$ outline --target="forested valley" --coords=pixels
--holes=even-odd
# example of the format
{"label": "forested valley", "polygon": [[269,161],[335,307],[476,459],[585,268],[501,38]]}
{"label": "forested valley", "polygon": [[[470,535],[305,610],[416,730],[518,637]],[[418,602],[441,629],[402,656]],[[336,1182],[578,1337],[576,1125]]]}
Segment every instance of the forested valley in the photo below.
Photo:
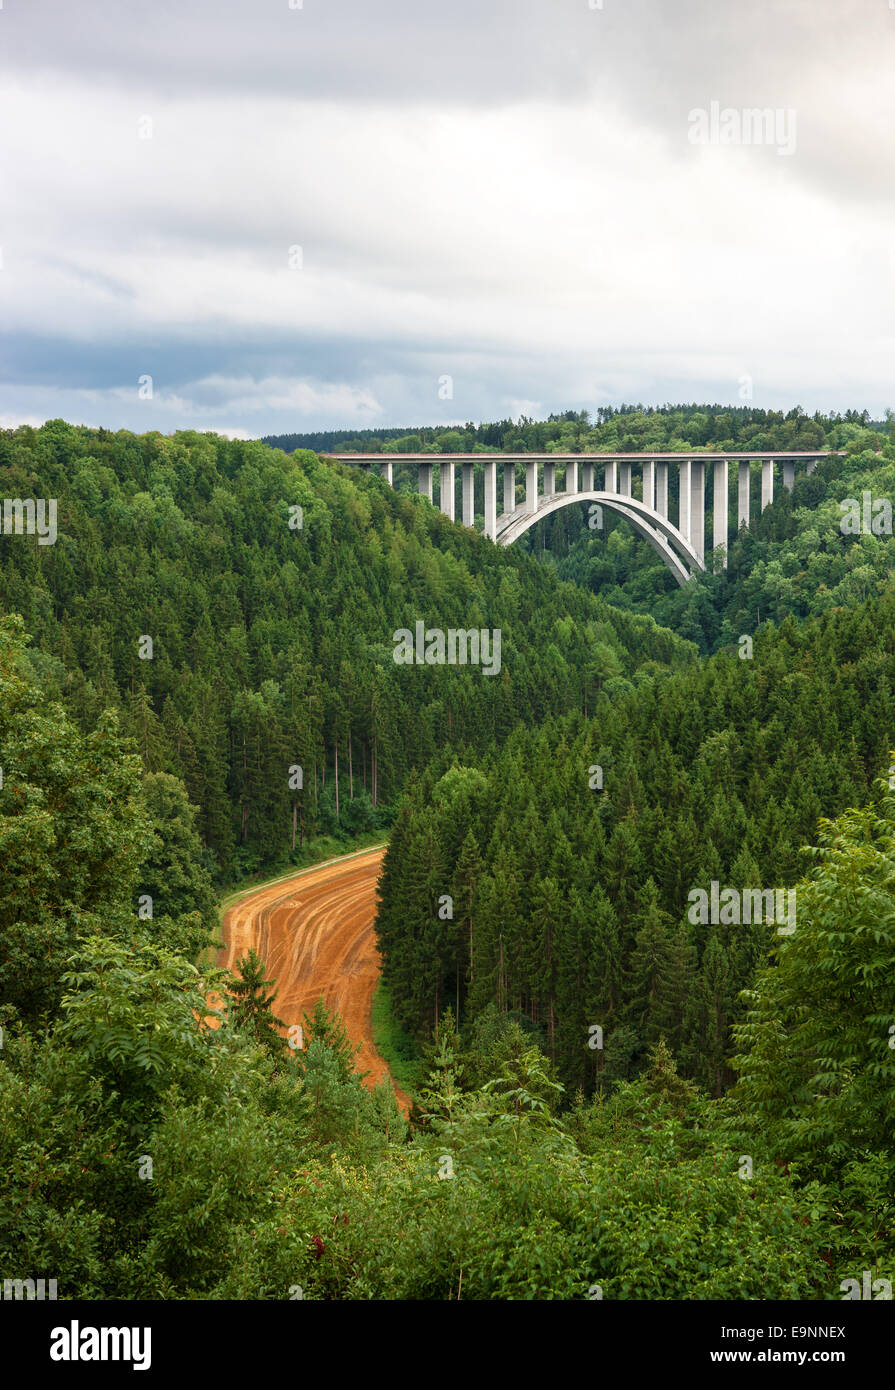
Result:
{"label": "forested valley", "polygon": [[[478,755],[501,742],[519,721],[534,726],[547,715],[592,706],[604,687],[611,691],[695,659],[695,649],[649,618],[624,614],[571,585],[561,585],[520,553],[488,547],[413,496],[401,495],[357,471],[326,465],[310,452],[289,458],[262,445],[184,433],[172,437],[86,430],[57,422],[0,434],[0,488],[4,497],[57,497],[59,542],[40,548],[14,535],[0,536],[0,608],[23,615],[42,682],[86,730],[106,708],[117,709],[123,730],[134,737],[147,771],[179,775],[199,813],[198,828],[212,867],[225,878],[289,860],[308,838],[382,829],[409,772],[446,747]],[[488,680],[472,669],[400,668],[393,660],[395,629],[411,628],[422,614],[430,625],[501,629],[502,670]],[[302,767],[302,788],[289,787],[292,766]]]}
{"label": "forested valley", "polygon": [[[58,542],[0,536],[0,1267],[58,1279],[61,1297],[200,1299],[838,1299],[869,1270],[874,1289],[895,1279],[895,774],[895,555],[890,534],[842,535],[839,501],[895,485],[892,424],[692,406],[480,427],[455,433],[462,449],[841,448],[730,545],[730,566],[678,589],[620,524],[593,536],[569,508],[508,551],[447,520],[426,501],[310,451],[352,448],[332,434],[303,440],[297,452],[192,433],[137,435],[50,423],[0,432],[0,495],[59,498]],[[256,959],[231,978],[209,963],[225,887],[387,836],[377,929],[390,1025],[382,1043],[413,1083],[409,1118],[388,1084],[365,1088],[342,1022],[320,1005],[305,1018],[306,1047],[292,1051],[276,1021],[276,982]],[[502,631],[501,671],[394,663],[393,632],[425,624]],[[693,919],[690,895],[715,883],[796,893],[797,926]],[[419,446],[456,451],[436,429]],[[418,446],[405,430],[379,443]]]}

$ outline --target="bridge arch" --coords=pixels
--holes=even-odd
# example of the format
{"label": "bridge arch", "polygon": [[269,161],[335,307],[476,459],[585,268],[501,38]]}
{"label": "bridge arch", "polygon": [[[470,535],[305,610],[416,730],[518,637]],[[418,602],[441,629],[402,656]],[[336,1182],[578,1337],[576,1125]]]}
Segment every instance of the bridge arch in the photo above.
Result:
{"label": "bridge arch", "polygon": [[536,511],[518,510],[503,514],[498,522],[496,541],[506,548],[517,540],[539,521],[565,507],[584,502],[595,502],[629,521],[636,533],[647,541],[671,571],[680,586],[685,584],[696,570],[704,570],[704,564],[690,544],[676,527],[656,511],[634,497],[601,491],[559,493],[539,498]]}
{"label": "bridge arch", "polygon": [[[462,524],[475,528],[475,468],[481,464],[484,476],[484,534],[495,543],[508,546],[539,520],[576,501],[597,502],[625,518],[662,559],[681,586],[704,567],[706,485],[712,494],[712,549],[726,568],[731,516],[729,465],[736,465],[736,531],[749,526],[753,494],[752,463],[761,463],[760,502],[762,511],[773,503],[775,465],[782,465],[783,489],[793,491],[796,463],[804,461],[809,475],[830,450],[682,454],[678,451],[667,453],[570,454],[546,453],[417,453],[387,456],[363,453],[327,456],[368,469],[375,464],[389,485],[394,485],[394,462],[417,466],[419,493],[433,502],[433,470],[437,464],[440,474],[439,507],[452,522],[456,517],[455,468],[462,467]],[[677,527],[668,520],[669,468],[678,467]],[[643,502],[632,495],[631,469],[637,464],[643,467]],[[525,506],[516,506],[516,469],[520,463],[525,465]],[[498,516],[497,468],[503,468],[505,506]],[[593,491],[594,466],[605,466],[605,490]],[[556,464],[566,466],[566,489],[555,492]],[[544,491],[540,490],[539,471],[543,469]],[[584,483],[584,491],[579,491],[579,475]]]}

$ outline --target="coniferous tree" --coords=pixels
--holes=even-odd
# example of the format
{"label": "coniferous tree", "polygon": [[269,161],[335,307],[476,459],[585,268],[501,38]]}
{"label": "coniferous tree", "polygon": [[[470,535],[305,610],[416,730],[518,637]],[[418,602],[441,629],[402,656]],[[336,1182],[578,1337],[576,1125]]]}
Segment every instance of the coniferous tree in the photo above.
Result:
{"label": "coniferous tree", "polygon": [[228,985],[228,991],[232,998],[231,1013],[237,1026],[244,1029],[258,1044],[275,1056],[281,1055],[285,1044],[280,1029],[285,1027],[283,1021],[274,1015],[272,1007],[278,992],[276,988],[267,994],[268,988],[276,982],[265,976],[265,965],[254,949],[250,950],[234,964],[238,973]]}

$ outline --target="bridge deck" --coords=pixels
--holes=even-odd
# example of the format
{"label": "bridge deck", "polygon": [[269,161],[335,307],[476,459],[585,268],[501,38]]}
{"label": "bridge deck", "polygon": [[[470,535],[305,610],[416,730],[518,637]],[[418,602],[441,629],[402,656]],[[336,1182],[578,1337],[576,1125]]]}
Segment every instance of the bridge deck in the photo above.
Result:
{"label": "bridge deck", "polygon": [[[380,475],[393,486],[395,463],[417,465],[419,492],[433,502],[433,475],[440,474],[439,507],[452,522],[456,519],[455,467],[462,466],[461,513],[463,525],[476,526],[476,463],[481,464],[484,477],[484,534],[497,544],[510,545],[539,520],[560,508],[583,502],[595,502],[625,517],[659,554],[681,584],[693,573],[705,569],[706,491],[712,508],[712,544],[725,568],[730,528],[730,464],[735,464],[736,532],[750,523],[753,462],[761,465],[761,510],[773,504],[775,463],[782,464],[783,488],[792,491],[797,461],[806,461],[809,475],[819,461],[841,450],[716,451],[685,450],[672,452],[514,453],[497,452],[333,453],[323,457],[368,468],[377,465]],[[668,518],[670,464],[678,464],[677,525]],[[516,501],[516,468],[525,465],[525,502],[520,508]],[[633,496],[632,464],[642,465],[642,498]],[[594,470],[605,464],[605,489],[594,490]],[[503,466],[504,511],[498,514],[499,464]],[[565,487],[556,489],[556,464],[565,465]],[[538,479],[543,471],[543,493]]]}
{"label": "bridge deck", "polygon": [[691,458],[703,461],[750,461],[767,459],[777,461],[823,458],[842,451],[819,450],[805,451],[706,452],[694,449],[672,453],[658,453],[647,451],[632,453],[609,452],[579,453],[532,452],[526,453],[477,452],[473,453],[323,453],[322,456],[353,463],[378,462],[434,463],[439,462],[467,463],[494,460],[507,463],[533,461],[543,462],[602,461],[643,462],[647,461],[678,462]]}

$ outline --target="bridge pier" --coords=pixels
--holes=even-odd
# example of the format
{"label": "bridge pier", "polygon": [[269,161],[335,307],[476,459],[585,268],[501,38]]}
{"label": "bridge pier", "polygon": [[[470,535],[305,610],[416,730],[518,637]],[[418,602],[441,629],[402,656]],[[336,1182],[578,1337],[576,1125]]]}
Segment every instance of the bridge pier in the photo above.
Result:
{"label": "bridge pier", "polygon": [[642,478],[642,499],[645,505],[655,509],[655,463],[651,460],[643,463]]}
{"label": "bridge pier", "polygon": [[743,526],[749,527],[750,522],[750,503],[751,469],[749,461],[740,461],[738,467],[738,510],[737,531]]}
{"label": "bridge pier", "polygon": [[449,460],[440,464],[440,496],[439,501],[440,509],[452,522],[455,518],[455,464]]}
{"label": "bridge pier", "polygon": [[690,541],[691,537],[691,462],[687,460],[682,460],[679,465],[678,529],[685,540]]}
{"label": "bridge pier", "polygon": [[504,490],[503,511],[505,515],[514,512],[516,508],[515,493],[515,464],[504,463]]}
{"label": "bridge pier", "polygon": [[774,484],[773,459],[762,459],[761,507],[762,511],[773,503]]}
{"label": "bridge pier", "polygon": [[700,561],[704,563],[705,539],[705,465],[702,459],[691,460],[691,474],[690,541]]}
{"label": "bridge pier", "polygon": [[656,464],[655,487],[655,509],[660,516],[666,519],[668,518],[668,462],[661,461]]}
{"label": "bridge pier", "polygon": [[495,457],[485,457],[484,462],[484,533],[491,541],[496,541],[497,533],[497,461]]}
{"label": "bridge pier", "polygon": [[526,511],[532,513],[537,510],[538,498],[538,468],[537,459],[532,460],[526,460]]}
{"label": "bridge pier", "polygon": [[474,469],[472,464],[464,463],[462,467],[462,521],[464,526],[474,527],[475,514],[474,507]]}
{"label": "bridge pier", "polygon": [[[397,461],[418,465],[418,492],[433,501],[433,468],[439,466],[439,508],[452,521],[457,512],[456,467],[462,467],[461,507],[463,523],[473,529],[476,523],[474,469],[481,457],[484,473],[484,529],[487,537],[509,545],[542,515],[549,515],[576,500],[580,489],[624,517],[657,552],[682,584],[698,569],[705,569],[705,513],[706,463],[712,463],[712,548],[722,552],[721,565],[725,565],[733,521],[730,493],[730,463],[737,463],[736,512],[737,528],[750,525],[752,464],[761,465],[760,497],[762,510],[774,503],[774,462],[782,464],[782,487],[793,491],[796,464],[804,459],[808,476],[832,451],[802,452],[707,453],[686,459],[674,453],[585,455],[566,454],[410,454]],[[395,457],[370,453],[326,456],[376,471],[393,488]],[[679,464],[679,500],[676,526],[669,518],[669,463]],[[525,463],[525,499],[524,506],[516,504],[516,462]],[[631,464],[642,467],[642,500],[633,495]],[[503,510],[497,518],[498,466],[503,465]],[[556,465],[565,467],[563,492],[556,492]],[[601,494],[598,466],[605,469],[605,492]],[[539,487],[539,463],[544,465],[543,492]]]}
{"label": "bridge pier", "polygon": [[728,521],[729,469],[728,460],[719,460],[714,462],[713,473],[713,550],[722,550],[722,567],[727,569]]}

